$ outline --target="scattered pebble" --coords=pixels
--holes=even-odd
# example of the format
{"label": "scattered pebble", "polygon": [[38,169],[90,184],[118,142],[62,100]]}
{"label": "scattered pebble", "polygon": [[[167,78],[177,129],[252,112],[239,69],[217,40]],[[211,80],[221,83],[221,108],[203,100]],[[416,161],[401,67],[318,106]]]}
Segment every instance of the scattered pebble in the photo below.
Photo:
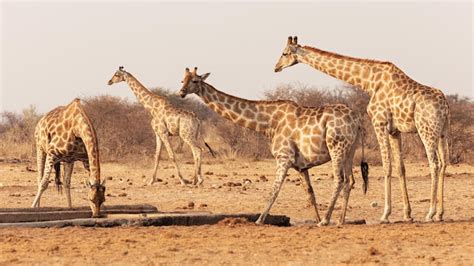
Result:
{"label": "scattered pebble", "polygon": [[259,178],[260,181],[267,182],[268,180],[266,176],[265,175],[261,175]]}
{"label": "scattered pebble", "polygon": [[375,208],[376,206],[377,208],[378,204],[376,201],[374,201],[370,203],[370,206]]}
{"label": "scattered pebble", "polygon": [[194,209],[195,205],[196,204],[192,201],[188,202],[187,208],[192,209]]}
{"label": "scattered pebble", "polygon": [[126,197],[127,195],[127,193],[122,193],[118,194],[118,197]]}
{"label": "scattered pebble", "polygon": [[112,176],[108,176],[107,178],[106,176],[106,180],[113,180],[113,177]]}

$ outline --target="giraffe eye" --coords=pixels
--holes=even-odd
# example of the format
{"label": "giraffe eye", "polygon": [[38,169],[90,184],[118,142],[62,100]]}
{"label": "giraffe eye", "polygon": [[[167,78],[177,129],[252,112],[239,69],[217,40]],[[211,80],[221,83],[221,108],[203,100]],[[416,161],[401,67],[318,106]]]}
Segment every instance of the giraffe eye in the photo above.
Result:
{"label": "giraffe eye", "polygon": [[197,80],[193,80],[192,83],[198,83],[198,81]]}
{"label": "giraffe eye", "polygon": [[286,56],[288,55],[288,53],[284,53],[281,55]]}

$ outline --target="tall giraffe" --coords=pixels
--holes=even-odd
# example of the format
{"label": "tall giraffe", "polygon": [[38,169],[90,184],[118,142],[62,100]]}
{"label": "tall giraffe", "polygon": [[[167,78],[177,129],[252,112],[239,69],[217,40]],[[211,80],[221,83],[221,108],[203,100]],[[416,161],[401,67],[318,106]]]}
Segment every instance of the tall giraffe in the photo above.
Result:
{"label": "tall giraffe", "polygon": [[170,158],[174,164],[178,177],[182,185],[190,184],[191,182],[183,178],[181,174],[168,138],[168,136],[178,136],[190,147],[193,154],[195,169],[193,184],[198,185],[204,181],[201,174],[201,149],[199,146],[197,137],[200,137],[204,144],[213,156],[215,155],[210,147],[203,139],[200,131],[201,127],[201,122],[198,118],[195,113],[178,108],[174,106],[164,97],[154,94],[144,86],[132,75],[124,70],[122,66],[115,73],[109,81],[108,85],[125,81],[134,93],[139,101],[152,116],[151,124],[156,136],[156,144],[155,165],[153,175],[149,182],[149,186],[157,181],[157,171],[160,159],[162,144],[164,144]]}
{"label": "tall giraffe", "polygon": [[370,96],[370,101],[367,107],[367,111],[375,130],[381,153],[385,178],[385,205],[384,212],[381,218],[381,223],[389,223],[388,217],[391,212],[391,164],[393,160],[399,176],[404,205],[404,219],[412,222],[411,211],[406,184],[405,169],[401,152],[401,133],[418,133],[424,145],[430,167],[431,181],[430,209],[426,217],[426,221],[432,221],[436,212],[436,219],[441,221],[444,213],[443,200],[445,171],[449,155],[448,145],[450,117],[449,107],[445,95],[439,90],[419,83],[412,79],[391,62],[387,62],[349,57],[307,46],[300,46],[297,42],[297,37],[289,37],[287,45],[275,67],[275,73],[298,63],[304,63],[324,73],[353,85],[362,90]]}
{"label": "tall giraffe", "polygon": [[61,106],[54,109],[41,118],[36,127],[35,132],[35,137],[37,154],[38,176],[38,191],[31,207],[40,207],[40,199],[43,192],[48,188],[49,178],[53,165],[56,170],[56,184],[59,185],[59,176],[60,162],[64,163],[65,173],[64,177],[68,206],[72,208],[70,189],[71,176],[73,169],[74,161],[82,161],[86,169],[89,173],[89,178],[86,183],[90,188],[88,195],[89,203],[94,217],[100,216],[100,208],[105,199],[105,187],[100,178],[100,164],[98,142],[95,130],[79,99],[76,99],[66,106]]}
{"label": "tall giraffe", "polygon": [[[303,182],[310,203],[314,209],[316,221],[321,225],[328,224],[338,196],[341,190],[344,189],[344,199],[342,212],[339,223],[343,225],[350,192],[355,182],[352,173],[352,165],[357,139],[364,139],[360,136],[362,132],[360,117],[353,111],[346,106],[340,104],[321,107],[302,107],[291,101],[252,101],[232,96],[222,92],[205,82],[210,73],[201,76],[196,73],[197,67],[191,72],[186,68],[182,87],[179,93],[181,97],[194,93],[198,95],[214,111],[225,118],[241,126],[263,133],[271,139],[271,149],[277,164],[277,172],[270,197],[266,207],[257,220],[257,224],[263,223],[277,197],[287,175],[287,171],[292,168],[298,171]],[[332,160],[335,184],[328,211],[321,222],[320,219],[313,190],[310,181],[308,169]],[[363,165],[364,192],[366,191],[368,179],[368,167],[364,162]]]}

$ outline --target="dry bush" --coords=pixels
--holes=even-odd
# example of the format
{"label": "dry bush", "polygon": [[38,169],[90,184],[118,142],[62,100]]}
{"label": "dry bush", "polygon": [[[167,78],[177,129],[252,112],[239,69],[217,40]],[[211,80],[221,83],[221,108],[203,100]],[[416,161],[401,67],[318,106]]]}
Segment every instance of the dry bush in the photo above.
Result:
{"label": "dry bush", "polygon": [[34,107],[30,106],[29,108],[23,110],[21,114],[17,114],[10,112],[4,112],[1,114],[0,133],[0,156],[5,157],[26,160],[31,159],[35,154],[35,149],[34,132],[36,124],[40,118],[40,116]]}
{"label": "dry bush", "polygon": [[[151,118],[142,105],[135,101],[131,102],[117,97],[105,95],[90,97],[83,100],[84,106],[92,121],[97,132],[102,157],[102,161],[141,162],[149,163],[153,158],[155,151],[155,136],[150,124]],[[224,159],[233,159],[240,157],[257,159],[264,158],[271,158],[269,141],[264,135],[239,126],[221,117],[203,104],[201,100],[194,97],[181,98],[174,93],[160,88],[154,88],[153,93],[165,96],[176,106],[195,112],[202,121],[203,136],[217,154]],[[321,106],[326,104],[345,103],[353,109],[362,114],[364,126],[366,130],[366,158],[371,165],[380,164],[380,156],[376,139],[372,126],[366,114],[366,106],[369,100],[366,94],[350,86],[333,89],[322,89],[297,83],[277,87],[276,90],[265,91],[265,98],[269,100],[280,99],[289,99],[306,106]],[[34,128],[40,117],[32,106],[19,114],[5,112],[1,114],[0,129],[0,156],[11,158],[30,159],[34,158]],[[448,97],[451,110],[451,131],[450,151],[452,163],[467,162],[474,162],[474,103],[468,99],[453,95]],[[402,134],[404,158],[410,161],[426,160],[424,149],[417,134]],[[176,137],[171,139],[175,152],[180,153],[180,140]],[[182,145],[181,149],[184,153],[180,157],[191,158],[192,156],[187,145]],[[162,155],[163,159],[167,159],[167,153],[163,150]],[[359,151],[356,155],[356,160],[361,155]],[[204,152],[205,157],[209,153]]]}

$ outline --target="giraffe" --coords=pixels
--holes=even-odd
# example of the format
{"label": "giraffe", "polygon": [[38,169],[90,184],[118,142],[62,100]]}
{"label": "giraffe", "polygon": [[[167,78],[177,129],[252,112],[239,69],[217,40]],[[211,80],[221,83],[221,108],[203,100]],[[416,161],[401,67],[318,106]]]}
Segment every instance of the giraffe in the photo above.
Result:
{"label": "giraffe", "polygon": [[[277,168],[276,176],[268,203],[256,222],[262,225],[276,199],[290,168],[297,170],[303,182],[305,191],[309,202],[314,209],[316,222],[321,226],[328,225],[339,193],[343,189],[343,206],[339,223],[343,225],[350,192],[355,182],[352,173],[352,164],[357,140],[360,139],[363,146],[362,129],[360,122],[360,116],[346,106],[339,104],[320,107],[302,107],[291,101],[280,100],[276,101],[252,101],[229,95],[216,89],[205,81],[210,74],[197,75],[197,68],[192,72],[186,67],[182,89],[178,92],[182,98],[189,94],[196,93],[214,111],[225,118],[239,125],[264,134],[271,139],[271,147],[272,153],[276,160]],[[335,184],[327,213],[321,221],[317,208],[316,199],[310,181],[308,170],[313,167],[327,162],[332,161]],[[368,175],[368,166],[364,161],[363,166],[364,193],[367,189]]]}
{"label": "giraffe", "polygon": [[73,167],[75,161],[82,161],[86,169],[89,173],[89,178],[86,183],[89,188],[88,196],[89,202],[93,217],[99,217],[101,205],[105,200],[105,185],[100,178],[100,167],[98,141],[95,130],[79,99],[76,98],[66,106],[61,106],[54,109],[40,119],[35,129],[35,136],[37,157],[38,177],[38,191],[31,207],[40,207],[40,199],[43,192],[47,189],[49,182],[49,178],[53,165],[56,171],[56,184],[59,188],[60,184],[59,177],[60,163],[64,163],[65,172],[64,179],[68,207],[72,207],[70,188],[71,178]]}
{"label": "giraffe", "polygon": [[434,221],[433,217],[436,213],[436,220],[442,221],[444,212],[443,201],[445,171],[448,162],[449,152],[448,148],[450,113],[446,97],[440,90],[419,83],[412,79],[394,64],[389,62],[355,58],[321,50],[313,47],[299,45],[296,37],[289,37],[281,56],[275,67],[275,73],[298,63],[304,63],[324,73],[353,85],[368,94],[370,98],[367,111],[373,125],[380,148],[384,172],[385,194],[384,210],[380,223],[389,223],[388,217],[391,213],[391,183],[392,159],[398,174],[403,197],[404,209],[404,221],[413,222],[406,184],[405,168],[402,158],[401,146],[401,133],[417,133],[420,137],[424,146],[429,163],[431,180],[430,207],[425,221]]}
{"label": "giraffe", "polygon": [[201,122],[198,118],[195,113],[175,107],[164,97],[155,94],[142,85],[134,76],[124,70],[122,65],[115,73],[109,81],[108,85],[125,81],[131,89],[139,101],[152,116],[151,125],[155,133],[156,143],[155,164],[152,178],[148,184],[151,185],[157,181],[157,171],[160,159],[162,144],[164,144],[169,156],[173,163],[178,177],[182,185],[190,184],[191,182],[183,178],[178,165],[176,161],[175,156],[169,141],[168,136],[178,136],[190,147],[193,154],[195,170],[192,185],[198,185],[202,184],[204,180],[201,174],[201,149],[197,140],[199,136],[213,157],[214,153],[208,144],[203,139],[201,133]]}

